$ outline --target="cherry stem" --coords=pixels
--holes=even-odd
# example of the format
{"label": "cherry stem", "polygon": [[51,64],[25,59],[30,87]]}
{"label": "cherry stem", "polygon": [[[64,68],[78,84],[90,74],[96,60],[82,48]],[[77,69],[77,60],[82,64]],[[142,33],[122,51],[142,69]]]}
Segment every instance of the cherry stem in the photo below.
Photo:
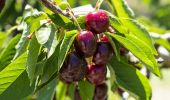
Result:
{"label": "cherry stem", "polygon": [[95,7],[95,11],[98,11],[101,5],[104,0],[98,0]]}
{"label": "cherry stem", "polygon": [[115,33],[115,30],[111,27],[113,26],[109,26],[107,30],[111,33]]}
{"label": "cherry stem", "polygon": [[87,58],[85,58],[88,64],[89,65],[90,65],[94,62],[92,62],[93,57],[94,56]]}
{"label": "cherry stem", "polygon": [[81,32],[82,30],[75,16],[73,11],[72,10],[71,6],[68,4],[68,10],[67,8],[68,12],[72,18],[72,19],[75,23],[76,24],[79,31]]}
{"label": "cherry stem", "polygon": [[75,22],[75,23],[77,26],[79,31],[83,31],[82,30],[77,20],[74,15],[73,10],[72,12],[71,7],[72,6],[68,5],[68,8],[65,13],[60,7],[56,5],[52,2],[48,0],[40,0],[43,4],[44,5],[52,11],[57,14],[60,14],[70,19]]}

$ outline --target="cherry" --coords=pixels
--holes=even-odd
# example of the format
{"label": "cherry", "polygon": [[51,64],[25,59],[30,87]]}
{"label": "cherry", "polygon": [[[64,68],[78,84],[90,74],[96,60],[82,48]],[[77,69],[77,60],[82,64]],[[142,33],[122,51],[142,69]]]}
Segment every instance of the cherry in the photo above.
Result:
{"label": "cherry", "polygon": [[97,44],[97,48],[95,53],[93,57],[93,62],[98,65],[103,65],[107,64],[107,63],[111,58],[113,54],[113,50],[109,42],[98,42]]}
{"label": "cherry", "polygon": [[86,73],[87,67],[87,63],[83,58],[79,57],[77,53],[75,52],[69,54],[68,55],[62,67],[59,72],[59,76],[60,80],[61,80],[66,83],[69,83],[73,81],[78,81],[84,78],[84,77]]}
{"label": "cherry", "polygon": [[100,10],[96,12],[91,12],[86,15],[85,20],[86,25],[88,30],[92,31],[94,33],[99,34],[105,31],[106,31],[109,26],[109,18],[106,12],[102,10]]}
{"label": "cherry", "polygon": [[96,41],[95,37],[91,31],[81,31],[76,38],[76,40],[74,44],[75,44],[75,48],[78,53],[82,56],[89,57],[93,55],[96,49],[97,42]]}
{"label": "cherry", "polygon": [[104,83],[105,84],[97,85],[95,88],[95,92],[94,93],[93,100],[106,100],[107,98],[107,94],[108,88],[106,84]]}
{"label": "cherry", "polygon": [[103,83],[105,81],[106,77],[107,69],[105,65],[89,65],[87,71],[87,75],[86,76],[87,78],[91,83],[95,85],[99,85]]}

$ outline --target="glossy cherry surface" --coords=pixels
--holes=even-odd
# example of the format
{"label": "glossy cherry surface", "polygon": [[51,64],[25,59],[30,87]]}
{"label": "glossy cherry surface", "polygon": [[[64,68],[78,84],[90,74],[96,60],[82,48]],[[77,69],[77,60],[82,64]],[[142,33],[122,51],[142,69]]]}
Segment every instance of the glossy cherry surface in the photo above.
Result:
{"label": "glossy cherry surface", "polygon": [[97,44],[97,48],[95,53],[93,57],[93,62],[98,65],[104,65],[108,63],[108,62],[111,58],[113,54],[113,50],[110,44],[111,43],[105,42],[98,42]]}
{"label": "glossy cherry surface", "polygon": [[96,12],[91,12],[86,15],[85,20],[86,25],[87,29],[93,32],[94,33],[99,34],[105,31],[106,31],[109,26],[109,18],[106,12],[102,10],[100,10]]}
{"label": "glossy cherry surface", "polygon": [[75,48],[78,53],[82,56],[89,57],[93,55],[96,49],[97,42],[96,41],[95,37],[91,31],[81,31],[76,38],[76,40],[74,44],[75,44]]}
{"label": "glossy cherry surface", "polygon": [[105,81],[106,77],[107,70],[106,66],[102,65],[90,65],[88,66],[87,75],[86,76],[89,81],[93,84],[95,85],[99,85],[103,83]]}

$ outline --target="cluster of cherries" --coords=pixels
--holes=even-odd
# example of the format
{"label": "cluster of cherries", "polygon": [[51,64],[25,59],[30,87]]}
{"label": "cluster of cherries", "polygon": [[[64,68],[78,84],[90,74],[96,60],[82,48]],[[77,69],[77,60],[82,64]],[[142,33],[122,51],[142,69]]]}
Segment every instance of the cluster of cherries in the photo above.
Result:
{"label": "cluster of cherries", "polygon": [[[106,12],[102,10],[98,10],[100,11],[92,12],[88,13],[85,18],[85,22],[87,30],[83,31],[80,31],[77,36],[74,43],[75,51],[69,53],[62,67],[59,72],[59,79],[66,83],[70,83],[74,81],[78,81],[83,80],[85,76],[87,80],[95,86],[94,100],[106,100],[107,96],[107,86],[105,83],[107,70],[106,65],[111,58],[113,54],[113,50],[108,40],[108,38],[102,33],[104,32],[108,29],[109,25],[109,18]],[[91,63],[87,63],[87,58],[92,58]]]}

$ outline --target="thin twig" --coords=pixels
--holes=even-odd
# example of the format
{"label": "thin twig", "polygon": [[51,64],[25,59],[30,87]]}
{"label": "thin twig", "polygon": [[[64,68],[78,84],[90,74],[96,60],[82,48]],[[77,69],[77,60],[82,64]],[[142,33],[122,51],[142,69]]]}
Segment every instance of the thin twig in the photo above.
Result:
{"label": "thin twig", "polygon": [[95,9],[97,12],[99,10],[101,5],[104,0],[98,0],[96,4]]}
{"label": "thin twig", "polygon": [[70,15],[66,12],[65,12],[59,7],[52,2],[48,0],[40,0],[43,4],[44,5],[52,11],[57,14],[60,14],[69,18],[72,19],[72,17],[70,17]]}

